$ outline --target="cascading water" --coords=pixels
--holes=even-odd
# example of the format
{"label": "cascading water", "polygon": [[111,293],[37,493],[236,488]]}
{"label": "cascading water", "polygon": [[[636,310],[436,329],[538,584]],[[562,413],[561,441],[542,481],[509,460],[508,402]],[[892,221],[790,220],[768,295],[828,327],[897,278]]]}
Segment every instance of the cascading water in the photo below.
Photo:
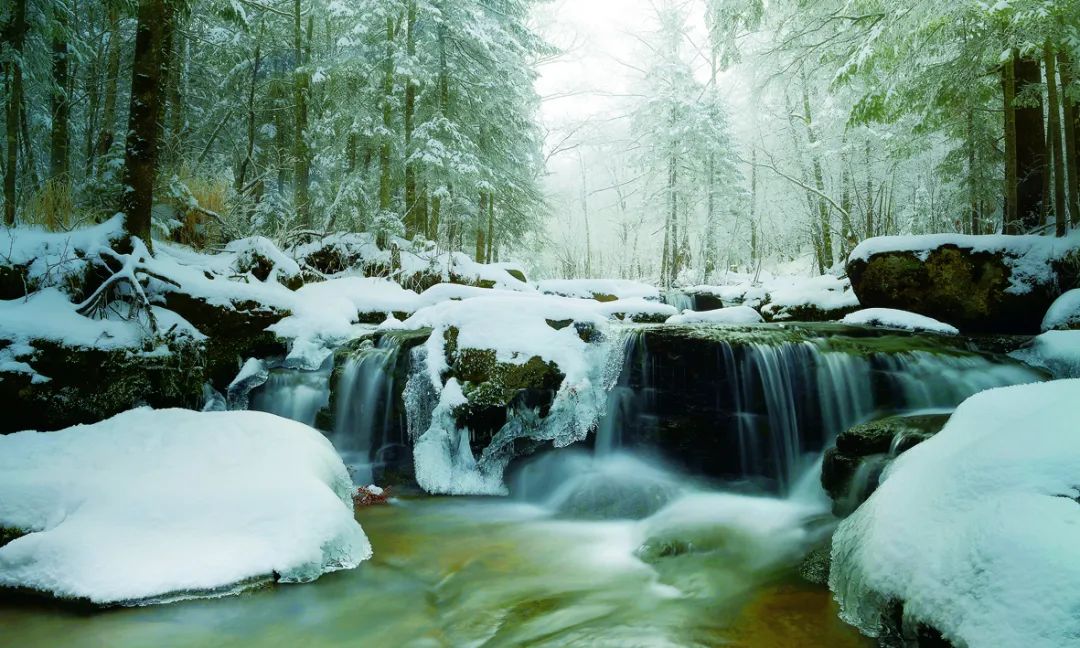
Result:
{"label": "cascading water", "polygon": [[253,390],[250,396],[250,409],[274,414],[316,427],[318,412],[326,407],[330,398],[329,381],[333,363],[330,357],[317,371],[306,371],[298,369],[280,368],[271,370],[265,383]]}
{"label": "cascading water", "polygon": [[367,345],[346,359],[339,372],[334,389],[334,424],[331,439],[358,484],[372,483],[379,472],[390,466],[396,467],[409,462],[411,453],[401,410],[396,404],[400,388],[396,383],[399,362],[407,362],[407,354],[402,352],[403,340],[399,336],[388,334],[379,337],[376,343]]}
{"label": "cascading water", "polygon": [[625,448],[652,448],[694,472],[726,480],[749,481],[782,493],[791,493],[797,480],[817,461],[820,453],[838,432],[872,417],[928,409],[953,408],[967,397],[984,389],[1039,380],[1041,375],[1027,367],[975,354],[894,349],[853,351],[829,336],[794,342],[789,336],[772,342],[728,340],[698,336],[682,337],[667,330],[645,328],[627,338],[622,374],[611,394],[605,418],[598,428],[595,446],[599,455]]}
{"label": "cascading water", "polygon": [[694,310],[694,300],[692,296],[684,292],[676,290],[669,290],[664,292],[661,296],[663,303],[674,307],[680,311],[690,310]]}

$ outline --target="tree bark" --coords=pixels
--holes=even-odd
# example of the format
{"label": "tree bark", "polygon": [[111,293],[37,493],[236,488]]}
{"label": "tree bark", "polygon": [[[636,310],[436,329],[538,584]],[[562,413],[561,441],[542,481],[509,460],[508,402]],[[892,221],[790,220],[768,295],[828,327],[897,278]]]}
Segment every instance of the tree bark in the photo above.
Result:
{"label": "tree bark", "polygon": [[21,116],[22,96],[22,73],[21,64],[23,47],[27,28],[26,19],[26,0],[12,0],[10,7],[10,17],[6,37],[18,61],[10,61],[5,65],[8,95],[6,115],[6,157],[4,183],[4,194],[5,202],[4,221],[6,225],[14,225],[16,208],[16,187],[19,137],[18,130]]}
{"label": "tree bark", "polygon": [[[1040,88],[1041,80],[1040,64],[1037,60],[1014,57],[1014,76],[1017,94],[1024,94],[1031,106],[1015,106],[1015,137],[1017,152],[1017,213],[1023,230],[1034,230],[1042,224],[1043,186],[1047,171],[1048,154],[1043,124],[1043,111]],[[1037,97],[1035,101],[1030,100],[1032,96]]]}
{"label": "tree bark", "polygon": [[1059,89],[1056,70],[1056,54],[1053,46],[1048,39],[1044,44],[1044,63],[1046,72],[1048,103],[1048,137],[1052,145],[1053,165],[1055,229],[1057,236],[1063,236],[1067,233],[1068,222],[1066,196],[1065,170],[1061,120],[1061,108],[1059,98]]}
{"label": "tree bark", "polygon": [[52,125],[50,143],[50,179],[55,182],[67,182],[70,168],[70,125],[69,121],[70,105],[67,92],[69,79],[69,47],[67,35],[68,26],[67,9],[58,3],[53,9],[52,60],[52,76],[51,111]]}
{"label": "tree bark", "polygon": [[261,47],[264,30],[264,23],[260,23],[259,31],[256,37],[255,47],[252,62],[252,71],[248,94],[247,109],[247,142],[245,156],[241,163],[236,178],[235,186],[237,193],[242,192],[245,186],[247,170],[252,163],[256,136],[256,126],[255,97],[259,70],[261,62]]}
{"label": "tree bark", "polygon": [[153,197],[163,130],[162,124],[165,102],[167,57],[170,47],[175,14],[175,2],[171,0],[139,0],[132,76],[131,95],[123,177],[124,192],[121,201],[121,210],[125,215],[125,230],[128,236],[138,238],[151,248],[151,216]]}
{"label": "tree bark", "polygon": [[393,124],[392,99],[394,80],[394,19],[390,16],[386,17],[386,32],[385,55],[383,75],[383,112],[382,119],[383,131],[381,141],[379,158],[380,162],[379,208],[384,214],[390,210],[392,193],[391,188],[391,145],[390,136]]}
{"label": "tree bark", "polygon": [[[405,215],[406,237],[411,240],[419,233],[424,231],[426,226],[420,219],[420,211],[417,204],[417,184],[415,163],[411,160],[417,85],[413,76],[409,75],[405,81],[404,113],[405,169]],[[415,31],[417,15],[416,0],[409,0],[406,11],[406,53],[410,61],[416,56],[416,36]]]}
{"label": "tree bark", "polygon": [[825,195],[824,177],[820,157],[815,147],[817,139],[813,126],[812,116],[808,90],[805,77],[802,84],[802,92],[803,104],[808,141],[811,148],[812,167],[815,185],[819,193],[817,204],[823,266],[827,269],[833,265],[833,258],[832,237],[829,207],[821,196]]}
{"label": "tree bark", "polygon": [[487,208],[487,240],[486,259],[487,263],[492,263],[494,259],[494,253],[496,248],[495,243],[495,227],[494,204],[494,194],[489,193]]}
{"label": "tree bark", "polygon": [[[1063,107],[1066,168],[1066,178],[1068,189],[1068,203],[1072,227],[1080,226],[1080,160],[1076,159],[1080,151],[1080,127],[1077,101],[1063,91],[1062,101]],[[1074,75],[1075,70],[1064,51],[1058,51],[1058,69],[1063,90],[1070,88],[1076,79]]]}
{"label": "tree bark", "polygon": [[969,209],[969,234],[978,235],[980,231],[976,169],[977,155],[975,139],[975,116],[973,110],[968,110],[965,137],[966,140],[968,183]]}
{"label": "tree bark", "polygon": [[97,156],[106,156],[115,139],[116,114],[120,69],[120,15],[115,3],[109,3],[109,25],[110,23],[106,76],[106,83],[104,91],[104,104],[101,123],[101,127],[97,143]]}
{"label": "tree bark", "polygon": [[306,136],[308,118],[309,78],[305,68],[306,62],[302,21],[301,0],[294,0],[293,27],[295,68],[294,73],[294,119],[295,127],[293,147],[294,163],[294,199],[300,223],[305,226],[311,225],[310,202],[310,156]]}
{"label": "tree bark", "polygon": [[1019,232],[1020,226],[1018,219],[1018,151],[1016,139],[1016,117],[1015,98],[1016,92],[1014,63],[1016,56],[1015,50],[1011,59],[1002,66],[1002,75],[1004,114],[1005,170],[1005,207],[1003,211],[1002,232],[1006,234],[1014,234]]}

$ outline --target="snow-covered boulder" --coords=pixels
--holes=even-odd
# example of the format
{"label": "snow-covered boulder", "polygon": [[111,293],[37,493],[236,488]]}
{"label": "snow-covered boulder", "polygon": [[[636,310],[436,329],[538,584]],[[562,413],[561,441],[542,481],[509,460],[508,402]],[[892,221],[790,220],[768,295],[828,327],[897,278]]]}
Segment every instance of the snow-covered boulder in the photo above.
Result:
{"label": "snow-covered boulder", "polygon": [[1080,330],[1080,289],[1074,289],[1064,293],[1051,305],[1044,318],[1042,324],[1042,331],[1059,330]]}
{"label": "snow-covered boulder", "polygon": [[842,319],[840,323],[857,326],[867,326],[896,329],[917,332],[927,332],[948,335],[956,335],[960,332],[953,326],[919,314],[894,309],[880,308],[871,308],[850,313]]}
{"label": "snow-covered boulder", "polygon": [[74,293],[84,290],[93,264],[90,258],[97,249],[110,246],[122,237],[122,217],[119,215],[101,224],[68,232],[50,232],[30,227],[0,228],[0,299],[16,299],[42,288],[59,287]]}
{"label": "snow-covered boulder", "polygon": [[1067,330],[1065,331],[1049,331],[1034,338],[1028,346],[1014,351],[1009,355],[1032,366],[1044,369],[1057,378],[1080,378],[1080,330]]}
{"label": "snow-covered boulder", "polygon": [[151,409],[133,410],[96,424],[47,433],[28,431],[0,437],[0,526],[23,534],[0,548],[0,586],[38,590],[62,598],[84,599],[99,605],[160,602],[203,595],[220,595],[260,581],[305,582],[333,570],[352,568],[371,556],[371,546],[352,515],[352,483],[338,455],[324,436],[304,425],[259,412],[202,412]]}
{"label": "snow-covered boulder", "polygon": [[772,322],[792,321],[811,322],[835,321],[858,309],[861,304],[853,292],[849,280],[831,275],[822,275],[811,278],[797,278],[791,277],[774,280],[765,286],[768,294],[760,310],[766,320]]}
{"label": "snow-covered boulder", "polygon": [[572,280],[545,280],[537,283],[537,289],[545,294],[581,299],[589,299],[605,302],[614,301],[618,299],[626,299],[639,298],[659,301],[661,297],[660,290],[654,286],[629,280],[603,279],[576,279]]}
{"label": "snow-covered boulder", "polygon": [[942,234],[919,236],[883,237],[868,239],[855,248],[847,261],[847,273],[861,304],[869,308],[892,308],[915,312],[949,323],[966,332],[1033,333],[1038,332],[1044,313],[1063,290],[1076,285],[1080,237],[1059,238],[1044,236],[973,236]]}
{"label": "snow-covered boulder", "polygon": [[964,401],[940,433],[902,455],[888,468],[876,493],[838,527],[834,537],[830,585],[842,607],[842,617],[873,637],[929,627],[957,646],[1020,646],[1053,648],[1076,645],[1080,635],[1080,554],[1075,550],[1080,543],[1080,433],[1080,380],[1062,380],[985,391]]}
{"label": "snow-covered boulder", "polygon": [[667,324],[720,324],[743,325],[755,324],[764,322],[764,318],[755,310],[747,306],[735,306],[702,312],[687,311],[679,315],[675,315],[667,319]]}
{"label": "snow-covered boulder", "polygon": [[54,429],[97,421],[144,403],[159,406],[196,406],[202,395],[204,336],[178,314],[159,307],[151,308],[161,333],[150,335],[145,311],[139,318],[125,319],[110,310],[99,320],[83,315],[60,288],[46,288],[20,299],[0,300],[0,409],[6,413],[0,420],[0,434],[29,428]]}

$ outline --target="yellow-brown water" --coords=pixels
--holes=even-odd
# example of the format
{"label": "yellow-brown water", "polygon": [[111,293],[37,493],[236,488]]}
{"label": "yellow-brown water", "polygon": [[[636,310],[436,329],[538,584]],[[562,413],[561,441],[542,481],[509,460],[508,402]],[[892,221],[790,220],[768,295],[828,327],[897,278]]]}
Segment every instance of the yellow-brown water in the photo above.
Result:
{"label": "yellow-brown water", "polygon": [[[640,542],[652,532],[643,522],[560,520],[538,506],[495,500],[424,498],[363,510],[358,517],[375,547],[375,558],[354,570],[330,574],[311,584],[278,586],[215,600],[194,600],[167,605],[80,613],[35,603],[0,602],[0,646],[202,647],[461,646],[654,646],[843,647],[869,645],[856,632],[839,621],[828,590],[801,583],[793,573],[798,556],[785,552],[780,559],[759,559],[769,538],[742,530],[721,543],[689,535],[702,549],[646,563],[634,556]],[[705,506],[724,506],[724,499],[702,501]]]}

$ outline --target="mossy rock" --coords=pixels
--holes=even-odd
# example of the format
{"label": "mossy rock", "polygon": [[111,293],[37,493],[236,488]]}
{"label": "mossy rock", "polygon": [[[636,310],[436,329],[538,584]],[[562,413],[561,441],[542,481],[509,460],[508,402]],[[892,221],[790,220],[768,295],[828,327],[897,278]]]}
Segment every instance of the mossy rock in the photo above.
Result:
{"label": "mossy rock", "polygon": [[506,272],[512,277],[524,283],[528,282],[526,276],[520,269],[506,269]]}
{"label": "mossy rock", "polygon": [[806,304],[790,306],[779,306],[775,304],[765,304],[760,309],[763,318],[768,322],[808,322],[815,323],[839,321],[847,315],[860,310],[863,306],[855,305],[833,309],[825,309],[817,306]]}
{"label": "mossy rock", "polygon": [[[247,250],[238,257],[234,265],[234,270],[241,275],[250,274],[260,281],[265,282],[272,276],[276,264],[268,257],[255,250]],[[304,277],[302,273],[284,275],[279,272],[276,278],[277,282],[292,290],[297,290],[304,285]]]}
{"label": "mossy rock", "polygon": [[0,434],[27,429],[54,430],[84,423],[93,423],[140,405],[148,405],[159,408],[174,407],[198,408],[202,399],[202,386],[206,379],[206,355],[202,344],[186,341],[169,341],[169,354],[161,354],[154,350],[100,349],[64,346],[51,341],[37,340],[31,343],[35,350],[33,354],[18,359],[31,365],[38,374],[48,377],[49,381],[34,383],[27,374],[0,373],[0,406],[8,413],[0,422]]}
{"label": "mossy rock", "polygon": [[949,244],[934,249],[923,255],[908,251],[887,252],[874,255],[867,259],[852,259],[846,268],[854,290],[864,308],[892,308],[919,313],[957,326],[962,332],[983,333],[1038,333],[1043,315],[1056,297],[1076,279],[1078,252],[1071,252],[1052,262],[1046,273],[1047,280],[1034,282],[1027,293],[1011,292],[1014,261],[1003,252],[974,251]]}
{"label": "mossy rock", "polygon": [[247,358],[255,357],[263,358],[286,355],[287,350],[285,343],[265,329],[289,315],[287,311],[277,310],[256,302],[247,300],[233,303],[231,307],[210,304],[207,300],[178,292],[170,292],[165,295],[165,307],[176,312],[209,338],[206,343],[206,359],[207,377],[216,389],[223,392]]}
{"label": "mossy rock", "polygon": [[[950,414],[932,414],[934,415],[894,416],[854,426],[838,435],[834,446],[825,452],[822,466],[821,483],[834,502],[833,512],[840,517],[848,515],[870,495],[876,487],[881,471],[890,460],[938,433],[948,421]],[[868,477],[867,490],[852,497],[852,482],[856,474],[864,464],[873,469]]]}

